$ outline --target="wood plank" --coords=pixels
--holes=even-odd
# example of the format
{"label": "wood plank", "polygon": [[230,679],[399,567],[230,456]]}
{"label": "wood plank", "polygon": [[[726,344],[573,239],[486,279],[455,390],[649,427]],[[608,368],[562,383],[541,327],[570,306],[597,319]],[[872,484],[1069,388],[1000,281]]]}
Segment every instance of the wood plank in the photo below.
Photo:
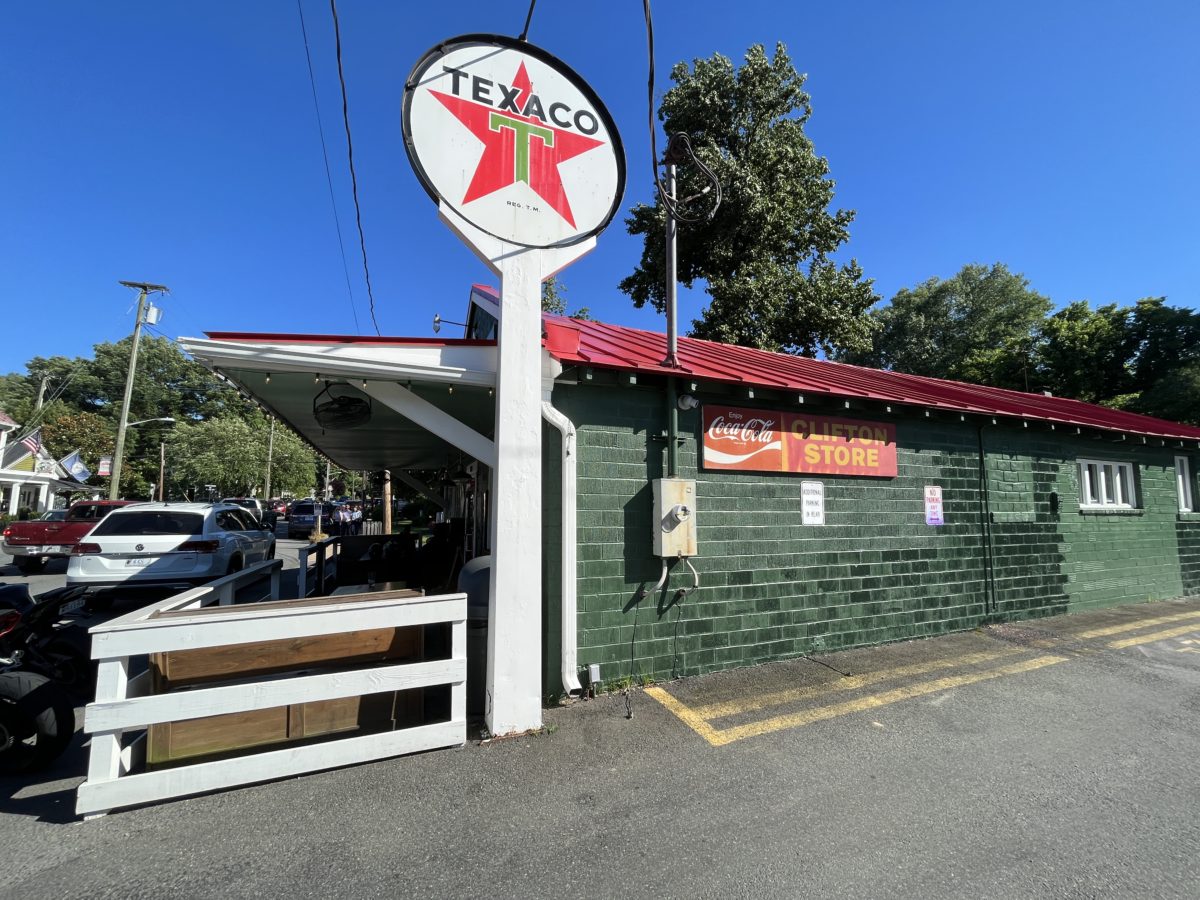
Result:
{"label": "wood plank", "polygon": [[80,785],[77,795],[76,813],[82,815],[101,813],[112,809],[260,782],[292,777],[299,774],[450,746],[460,746],[466,742],[466,721],[458,720],[401,730],[263,752],[247,757],[183,766],[124,777],[113,781],[87,781]]}
{"label": "wood plank", "polygon": [[308,636],[283,640],[263,641],[152,654],[150,660],[151,668],[158,673],[160,691],[240,677],[243,678],[323,665],[375,662],[393,659],[416,658],[420,648],[419,628],[392,628],[345,632],[340,634]]}
{"label": "wood plank", "polygon": [[329,700],[310,702],[291,707],[289,738],[294,740],[342,732],[364,730],[368,731],[391,730],[395,723],[394,712],[396,692],[389,692]]}
{"label": "wood plank", "polygon": [[152,766],[189,757],[203,756],[277,743],[286,742],[288,735],[288,707],[274,707],[154,725],[148,729],[147,765]]}
{"label": "wood plank", "polygon": [[465,683],[466,661],[460,658],[398,664],[361,670],[305,675],[248,685],[224,685],[150,696],[89,704],[85,711],[84,732],[94,735],[144,728],[148,725],[202,718],[221,714],[300,704],[389,691],[416,693],[416,689],[438,685]]}

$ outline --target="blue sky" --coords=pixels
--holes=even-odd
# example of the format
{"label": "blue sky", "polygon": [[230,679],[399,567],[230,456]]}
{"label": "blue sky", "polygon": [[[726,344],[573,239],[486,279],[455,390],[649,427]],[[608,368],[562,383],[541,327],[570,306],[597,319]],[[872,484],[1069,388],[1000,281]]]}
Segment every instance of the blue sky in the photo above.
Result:
{"label": "blue sky", "polygon": [[[659,93],[673,62],[720,53],[739,60],[751,43],[783,41],[807,81],[815,109],[808,132],[830,164],[839,206],[858,210],[848,247],[884,297],[932,276],[950,276],[965,263],[1003,261],[1060,305],[1080,298],[1100,303],[1164,295],[1175,305],[1196,307],[1200,280],[1200,101],[1199,4],[1192,2],[849,2],[834,4],[660,0],[654,4]],[[31,355],[86,354],[96,341],[118,339],[132,330],[131,295],[117,280],[148,280],[172,287],[161,328],[172,337],[207,330],[371,333],[346,163],[329,7],[325,0],[303,0],[353,293],[353,311],[339,255],[295,0],[10,4],[0,36],[0,292],[8,323],[0,371],[20,371]],[[458,319],[472,281],[492,281],[483,265],[441,225],[404,156],[399,114],[404,77],[421,54],[442,38],[468,32],[520,33],[525,2],[394,3],[341,0],[339,8],[363,219],[380,326],[385,334],[430,335],[433,314]],[[651,197],[646,110],[646,47],[640,2],[539,2],[529,37],[579,70],[609,106],[625,141],[630,176],[622,208]],[[618,216],[593,253],[562,274],[570,307],[589,306],[597,319],[661,329],[652,310],[636,310],[615,285],[637,264],[641,243],[625,235]],[[680,319],[698,316],[704,296],[685,296]]]}

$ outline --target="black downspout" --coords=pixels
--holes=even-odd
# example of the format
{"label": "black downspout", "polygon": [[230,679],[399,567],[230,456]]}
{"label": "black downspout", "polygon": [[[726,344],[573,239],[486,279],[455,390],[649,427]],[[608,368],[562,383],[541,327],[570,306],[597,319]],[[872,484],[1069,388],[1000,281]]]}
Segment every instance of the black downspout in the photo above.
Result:
{"label": "black downspout", "polygon": [[990,612],[994,614],[999,611],[996,595],[995,572],[995,554],[992,536],[990,502],[988,487],[988,479],[983,434],[986,423],[978,426],[979,478],[980,534],[984,558],[985,600],[985,612],[988,611],[989,602],[987,598],[990,593]]}

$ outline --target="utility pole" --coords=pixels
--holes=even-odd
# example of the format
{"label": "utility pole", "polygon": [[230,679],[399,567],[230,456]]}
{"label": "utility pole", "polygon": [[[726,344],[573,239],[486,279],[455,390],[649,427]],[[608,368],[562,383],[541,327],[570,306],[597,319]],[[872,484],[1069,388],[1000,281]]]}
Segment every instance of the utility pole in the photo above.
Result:
{"label": "utility pole", "polygon": [[120,281],[122,285],[139,290],[135,327],[133,332],[131,354],[118,426],[109,493],[109,500],[115,500],[119,498],[121,474],[129,408],[131,400],[136,364],[147,296],[151,293],[165,293],[169,292],[167,287],[155,284]]}
{"label": "utility pole", "polygon": [[161,502],[165,499],[164,489],[165,483],[165,442],[160,442],[160,464],[158,500]]}
{"label": "utility pole", "polygon": [[35,411],[39,410],[43,407],[44,397],[48,382],[48,376],[43,376],[40,381],[38,392],[35,405]]}
{"label": "utility pole", "polygon": [[265,480],[264,493],[264,500],[270,500],[272,496],[271,489],[272,458],[273,456],[273,445],[275,429],[275,419],[271,418],[268,445],[268,451]]}

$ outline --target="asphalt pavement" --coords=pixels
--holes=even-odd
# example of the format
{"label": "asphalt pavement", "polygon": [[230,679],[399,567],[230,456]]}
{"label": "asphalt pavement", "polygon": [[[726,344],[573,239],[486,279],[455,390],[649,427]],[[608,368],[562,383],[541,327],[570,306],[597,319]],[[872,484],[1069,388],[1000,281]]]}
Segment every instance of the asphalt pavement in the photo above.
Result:
{"label": "asphalt pavement", "polygon": [[622,696],[607,696],[546,711],[544,732],[321,773],[78,821],[72,807],[86,760],[81,736],[55,768],[36,779],[0,778],[0,897],[21,897],[643,897],[1196,898],[1200,869],[1200,600],[1145,604],[792,661],[659,685],[631,695],[632,717]]}

